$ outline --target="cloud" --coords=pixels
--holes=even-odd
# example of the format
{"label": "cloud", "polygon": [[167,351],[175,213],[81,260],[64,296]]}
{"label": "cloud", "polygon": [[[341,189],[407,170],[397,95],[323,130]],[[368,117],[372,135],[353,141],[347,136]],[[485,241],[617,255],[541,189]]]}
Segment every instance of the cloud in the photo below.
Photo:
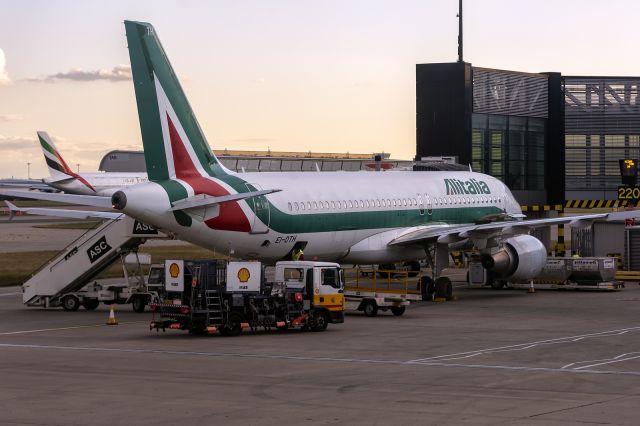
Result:
{"label": "cloud", "polygon": [[6,136],[0,135],[0,152],[4,154],[11,151],[21,150],[25,148],[30,148],[35,146],[35,139],[33,138],[29,139],[24,137]]}
{"label": "cloud", "polygon": [[127,81],[132,79],[131,69],[129,65],[118,65],[109,70],[103,69],[91,71],[86,71],[78,68],[65,72],[61,72],[43,77],[29,78],[27,81],[52,83],[67,80],[84,82],[97,81],[108,81],[112,82]]}
{"label": "cloud", "polygon": [[0,122],[9,122],[22,120],[24,118],[22,115],[16,114],[0,114]]}
{"label": "cloud", "polygon": [[10,78],[6,69],[6,60],[4,52],[0,47],[0,86],[7,85],[11,84],[12,82]]}

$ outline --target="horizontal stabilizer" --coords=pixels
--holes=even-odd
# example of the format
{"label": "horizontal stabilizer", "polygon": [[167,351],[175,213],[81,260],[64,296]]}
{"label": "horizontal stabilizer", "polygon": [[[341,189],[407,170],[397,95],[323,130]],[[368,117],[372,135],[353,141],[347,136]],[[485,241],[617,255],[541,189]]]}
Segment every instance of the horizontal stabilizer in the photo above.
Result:
{"label": "horizontal stabilizer", "polygon": [[71,176],[66,176],[56,179],[46,179],[45,182],[53,184],[61,184],[68,183],[78,178]]}
{"label": "horizontal stabilizer", "polygon": [[261,196],[280,191],[279,189],[274,189],[270,190],[264,190],[220,196],[212,196],[201,194],[180,200],[174,202],[171,210],[178,211],[204,207],[218,204]]}
{"label": "horizontal stabilizer", "polygon": [[8,201],[4,201],[9,208],[10,212],[10,221],[18,212],[31,215],[51,216],[56,217],[80,219],[98,218],[99,219],[120,219],[124,217],[124,213],[93,211],[71,210],[51,208],[21,208],[16,206]]}
{"label": "horizontal stabilizer", "polygon": [[61,202],[64,203],[98,207],[103,208],[112,208],[111,197],[82,195],[62,194],[57,194],[40,192],[8,190],[0,190],[0,195],[7,197],[15,197],[28,199],[32,199]]}

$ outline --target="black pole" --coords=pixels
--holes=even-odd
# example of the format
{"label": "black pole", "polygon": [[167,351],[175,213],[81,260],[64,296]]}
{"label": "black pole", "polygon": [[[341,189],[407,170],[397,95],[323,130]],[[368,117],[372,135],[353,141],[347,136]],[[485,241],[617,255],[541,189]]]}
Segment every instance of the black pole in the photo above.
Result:
{"label": "black pole", "polygon": [[458,62],[463,62],[463,31],[462,0],[459,0],[459,11],[458,15],[459,23],[458,48]]}

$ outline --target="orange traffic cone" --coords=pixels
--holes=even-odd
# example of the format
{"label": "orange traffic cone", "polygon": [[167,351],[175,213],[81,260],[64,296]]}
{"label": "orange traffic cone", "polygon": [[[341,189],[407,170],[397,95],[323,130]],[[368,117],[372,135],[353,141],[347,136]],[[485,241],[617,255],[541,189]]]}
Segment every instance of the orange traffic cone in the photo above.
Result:
{"label": "orange traffic cone", "polygon": [[110,305],[110,312],[109,317],[106,323],[108,325],[117,325],[118,323],[115,317],[114,310],[114,306],[112,305]]}

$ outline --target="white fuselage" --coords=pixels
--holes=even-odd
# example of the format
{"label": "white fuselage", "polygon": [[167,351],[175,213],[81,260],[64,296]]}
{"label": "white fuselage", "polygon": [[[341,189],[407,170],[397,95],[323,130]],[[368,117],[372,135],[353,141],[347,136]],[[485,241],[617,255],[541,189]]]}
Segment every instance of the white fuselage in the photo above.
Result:
{"label": "white fuselage", "polygon": [[119,189],[138,184],[148,182],[147,173],[102,172],[104,173],[83,173],[74,178],[70,176],[68,179],[61,180],[45,179],[44,181],[50,186],[69,194],[110,196]]}
{"label": "white fuselage", "polygon": [[[251,224],[251,232],[212,229],[205,221],[219,212],[219,207],[189,212],[193,218],[189,226],[180,225],[176,220],[167,193],[160,185],[151,182],[126,188],[127,206],[122,210],[127,214],[170,233],[183,240],[220,252],[244,258],[253,258],[271,261],[280,259],[287,255],[296,243],[307,242],[304,254],[306,260],[340,261],[347,263],[382,263],[424,257],[424,248],[390,247],[388,243],[401,234],[414,229],[432,225],[471,223],[491,214],[502,213],[521,214],[520,207],[506,186],[498,180],[487,175],[469,172],[340,172],[334,173],[299,172],[279,173],[246,173],[234,175],[259,190],[278,189],[282,191],[267,195],[262,210],[256,215],[255,198],[237,202]],[[231,193],[237,192],[234,188],[220,181],[215,180]],[[194,195],[187,184],[188,196]]]}

